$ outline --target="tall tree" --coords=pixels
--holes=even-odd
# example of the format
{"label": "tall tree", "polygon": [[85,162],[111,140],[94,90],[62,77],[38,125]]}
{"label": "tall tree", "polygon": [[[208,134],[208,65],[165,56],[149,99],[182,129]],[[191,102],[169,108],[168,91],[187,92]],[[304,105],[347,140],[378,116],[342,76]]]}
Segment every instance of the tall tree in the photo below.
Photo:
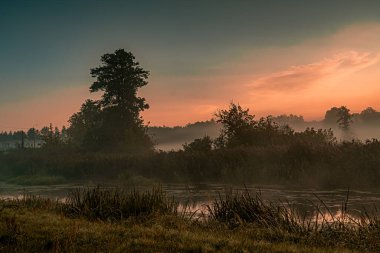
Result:
{"label": "tall tree", "polygon": [[149,75],[149,71],[144,70],[135,59],[135,58],[131,52],[127,52],[122,49],[118,49],[112,54],[106,54],[101,57],[102,65],[96,68],[91,69],[91,75],[97,79],[90,87],[91,92],[103,91],[102,99],[100,101],[105,108],[116,108],[120,114],[118,116],[122,119],[132,120],[139,123],[139,112],[149,108],[149,106],[145,101],[145,99],[137,96],[138,89],[148,84],[147,79]]}
{"label": "tall tree", "polygon": [[80,143],[89,144],[96,149],[110,149],[117,150],[128,149],[129,151],[136,150],[141,150],[141,148],[152,148],[153,144],[146,132],[146,128],[139,112],[149,108],[144,98],[138,96],[138,89],[148,84],[147,80],[149,75],[149,71],[144,70],[136,60],[131,52],[127,52],[123,49],[118,49],[114,53],[106,54],[101,57],[101,66],[91,69],[91,75],[96,79],[90,87],[90,92],[103,92],[100,101],[87,101],[82,107],[80,112],[73,115],[70,119],[71,125],[69,131]]}

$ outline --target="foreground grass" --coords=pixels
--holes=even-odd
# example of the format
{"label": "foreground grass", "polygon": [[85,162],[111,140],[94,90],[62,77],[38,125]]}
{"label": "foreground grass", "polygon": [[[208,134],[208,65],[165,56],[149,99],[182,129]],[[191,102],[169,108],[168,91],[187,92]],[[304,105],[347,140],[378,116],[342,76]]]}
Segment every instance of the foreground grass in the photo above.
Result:
{"label": "foreground grass", "polygon": [[116,188],[103,188],[97,187],[74,190],[66,199],[65,204],[25,194],[22,199],[16,200],[0,201],[0,252],[7,252],[296,252],[380,252],[380,224],[377,216],[364,216],[352,226],[352,222],[344,220],[345,212],[331,223],[325,219],[321,221],[309,219],[305,220],[296,212],[291,211],[287,207],[263,201],[259,195],[252,195],[247,191],[232,193],[224,196],[220,195],[208,209],[208,215],[190,218],[188,214],[179,211],[177,202],[170,198],[159,188],[143,192],[134,190],[128,191]]}
{"label": "foreground grass", "polygon": [[135,218],[130,218],[122,222],[114,223],[99,221],[92,221],[82,218],[69,218],[57,212],[54,204],[49,203],[35,207],[22,205],[9,202],[2,202],[0,214],[0,252],[316,252],[355,252],[342,248],[313,247],[302,243],[302,239],[293,235],[277,231],[262,229],[247,225],[232,229],[220,223],[201,223],[176,216],[155,216]]}

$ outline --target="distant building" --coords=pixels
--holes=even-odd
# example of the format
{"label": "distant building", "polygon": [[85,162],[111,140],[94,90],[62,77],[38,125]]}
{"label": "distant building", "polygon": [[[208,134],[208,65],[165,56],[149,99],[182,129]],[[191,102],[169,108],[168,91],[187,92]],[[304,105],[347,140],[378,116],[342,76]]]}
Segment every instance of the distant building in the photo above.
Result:
{"label": "distant building", "polygon": [[[20,140],[9,140],[7,141],[0,141],[0,151],[5,151],[14,149],[18,149],[22,148],[22,141]],[[24,139],[24,148],[41,148],[42,144],[43,146],[44,141],[39,139],[33,140],[28,139]]]}

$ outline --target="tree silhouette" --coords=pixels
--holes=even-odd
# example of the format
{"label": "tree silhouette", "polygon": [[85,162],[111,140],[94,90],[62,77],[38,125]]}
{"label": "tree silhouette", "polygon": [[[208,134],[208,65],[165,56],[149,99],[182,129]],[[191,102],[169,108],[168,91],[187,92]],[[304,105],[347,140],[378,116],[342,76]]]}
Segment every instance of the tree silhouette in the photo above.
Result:
{"label": "tree silhouette", "polygon": [[363,123],[370,124],[376,123],[380,122],[380,112],[378,112],[374,109],[371,107],[367,107],[366,109],[361,112],[359,116]]}
{"label": "tree silhouette", "polygon": [[346,131],[347,130],[348,130],[352,122],[352,114],[351,116],[350,111],[346,106],[342,106],[338,108],[337,113],[338,118],[337,121],[339,127]]}
{"label": "tree silhouette", "polygon": [[328,124],[330,126],[336,125],[337,124],[339,108],[337,107],[332,107],[332,108],[326,111],[324,119],[324,123]]}
{"label": "tree silhouette", "polygon": [[220,110],[215,114],[216,118],[216,122],[221,123],[223,127],[220,136],[216,139],[216,143],[215,143],[217,147],[228,147],[249,144],[252,140],[251,136],[252,131],[257,123],[254,119],[254,115],[249,114],[249,109],[244,109],[238,104],[231,103],[228,110]]}
{"label": "tree silhouette", "polygon": [[98,102],[88,99],[81,107],[80,111],[72,115],[69,120],[70,126],[67,131],[69,136],[69,140],[72,145],[79,146],[91,150],[91,149],[95,150],[100,148],[99,138],[100,130],[102,122],[101,117],[101,107]]}
{"label": "tree silhouette", "polygon": [[145,101],[145,99],[137,96],[137,90],[142,87],[148,84],[147,79],[149,75],[149,72],[140,67],[138,62],[135,61],[135,58],[131,52],[127,52],[122,49],[118,49],[112,54],[104,54],[101,58],[103,65],[96,68],[91,69],[91,75],[97,79],[90,87],[90,92],[104,91],[102,98],[100,101],[101,105],[106,108],[116,108],[119,112],[120,117],[134,120],[135,122],[139,122],[139,112],[149,108],[149,106]]}
{"label": "tree silhouette", "polygon": [[146,133],[146,128],[139,113],[149,107],[144,98],[137,96],[138,89],[148,84],[147,80],[149,73],[140,66],[131,52],[127,52],[123,49],[118,49],[114,53],[108,54],[104,54],[101,58],[101,66],[91,69],[91,75],[96,79],[90,87],[90,92],[103,92],[100,101],[94,101],[88,100],[82,106],[81,111],[73,115],[70,119],[70,129],[68,130],[71,141],[78,143],[80,146],[95,149],[100,149],[117,150],[128,149],[128,151],[145,149],[149,149],[153,147],[152,141]]}

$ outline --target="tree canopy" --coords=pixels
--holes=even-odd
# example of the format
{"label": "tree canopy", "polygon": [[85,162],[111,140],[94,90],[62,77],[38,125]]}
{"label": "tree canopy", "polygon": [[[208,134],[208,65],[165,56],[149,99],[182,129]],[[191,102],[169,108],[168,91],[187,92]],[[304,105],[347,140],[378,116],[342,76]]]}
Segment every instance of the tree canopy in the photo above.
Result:
{"label": "tree canopy", "polygon": [[119,49],[111,54],[106,54],[101,57],[102,65],[96,68],[91,69],[91,76],[97,79],[90,87],[90,92],[104,91],[100,102],[104,108],[115,107],[119,109],[122,114],[119,116],[132,116],[138,119],[139,115],[139,112],[149,108],[149,106],[145,101],[145,99],[137,96],[137,90],[142,87],[148,84],[147,80],[149,75],[149,71],[144,70],[135,59],[134,55],[130,52],[127,52],[123,49]]}
{"label": "tree canopy", "polygon": [[249,114],[249,109],[244,109],[238,104],[231,103],[228,110],[220,110],[215,114],[216,118],[216,122],[221,123],[223,127],[220,136],[217,138],[216,143],[217,146],[232,146],[248,144],[251,140],[250,135],[256,124],[257,123],[254,119],[254,115]]}
{"label": "tree canopy", "polygon": [[144,70],[136,60],[133,54],[122,49],[118,49],[114,53],[108,54],[104,54],[101,58],[101,65],[95,68],[91,69],[91,76],[97,79],[90,85],[90,92],[103,92],[101,99],[97,101],[87,100],[82,106],[80,112],[74,114],[69,120],[70,124],[69,134],[73,142],[78,144],[83,147],[93,149],[124,150],[133,151],[152,148],[152,142],[146,132],[146,128],[139,112],[149,108],[144,98],[137,96],[138,89],[148,84],[149,71]]}
{"label": "tree canopy", "polygon": [[337,120],[338,126],[344,130],[348,130],[352,122],[352,115],[350,114],[350,110],[345,106],[340,106],[342,107],[338,108],[337,113],[338,118]]}

